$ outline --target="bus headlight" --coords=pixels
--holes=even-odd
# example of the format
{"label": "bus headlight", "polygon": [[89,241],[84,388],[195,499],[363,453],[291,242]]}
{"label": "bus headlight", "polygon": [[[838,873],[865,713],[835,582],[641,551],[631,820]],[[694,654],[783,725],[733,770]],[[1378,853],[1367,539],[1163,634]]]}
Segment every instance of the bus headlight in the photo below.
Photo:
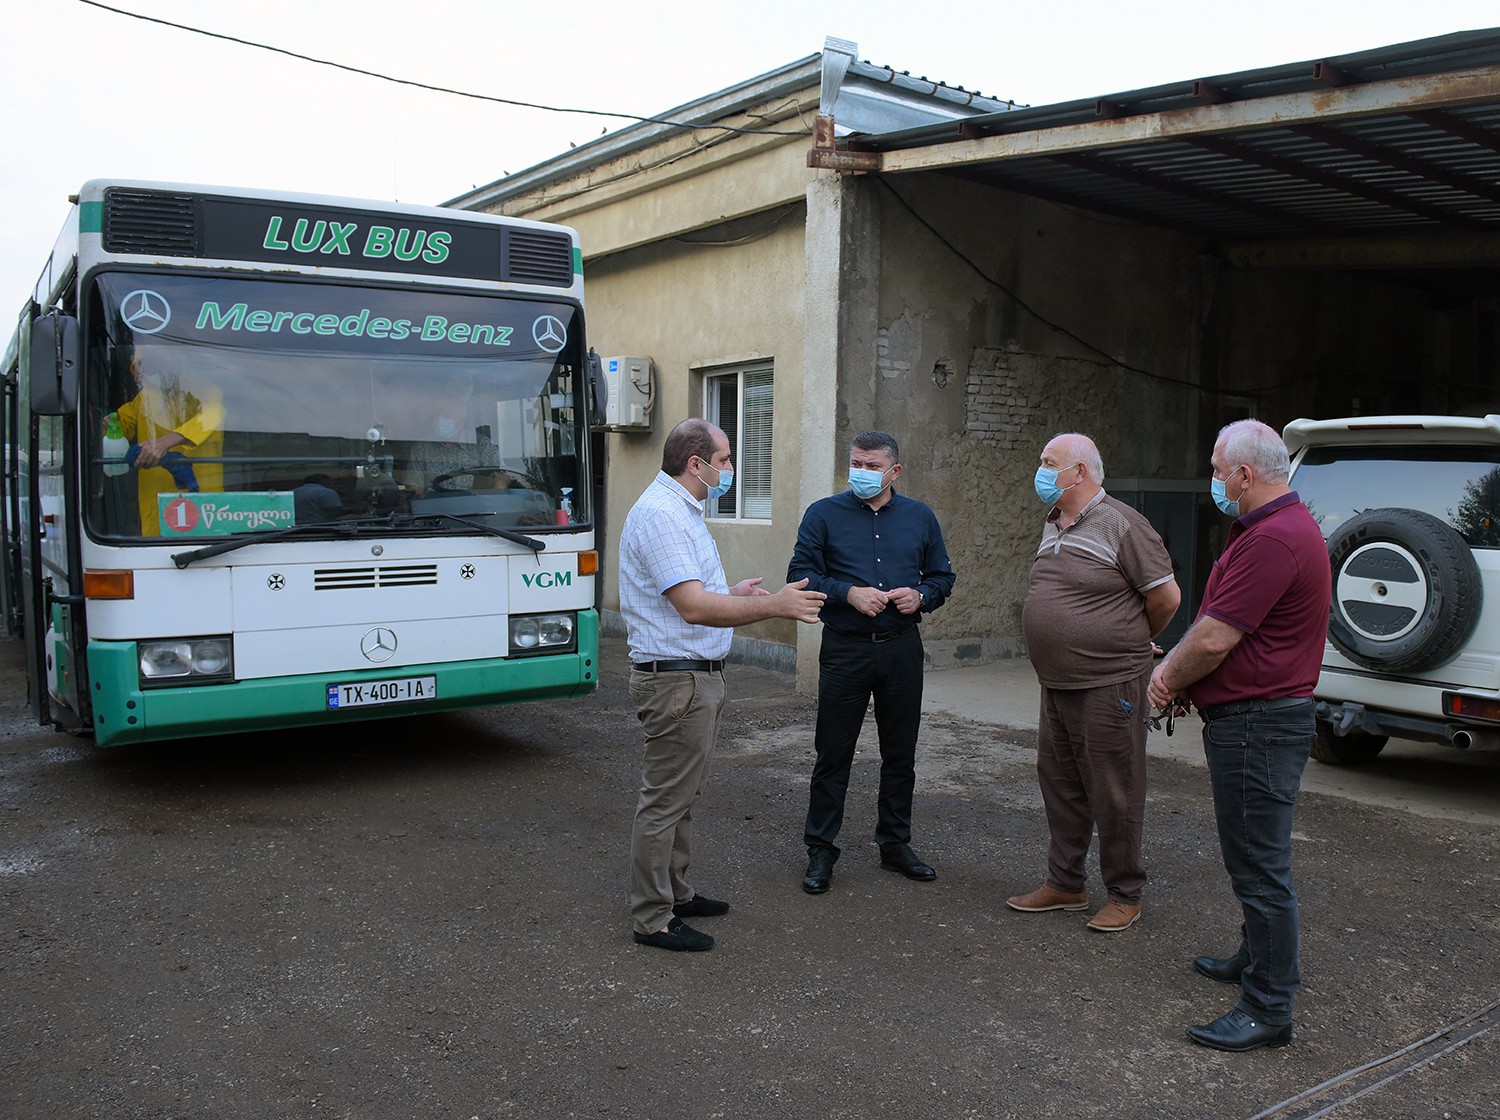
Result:
{"label": "bus headlight", "polygon": [[229,640],[216,638],[191,642],[193,672],[198,675],[211,676],[224,675],[228,673],[231,661],[230,646]]}
{"label": "bus headlight", "polygon": [[510,656],[522,656],[531,654],[564,652],[575,648],[576,617],[571,613],[557,613],[519,616],[511,617],[509,635]]}
{"label": "bus headlight", "polygon": [[228,636],[218,637],[149,641],[139,643],[139,669],[142,684],[187,684],[230,679],[232,675],[231,641]]}

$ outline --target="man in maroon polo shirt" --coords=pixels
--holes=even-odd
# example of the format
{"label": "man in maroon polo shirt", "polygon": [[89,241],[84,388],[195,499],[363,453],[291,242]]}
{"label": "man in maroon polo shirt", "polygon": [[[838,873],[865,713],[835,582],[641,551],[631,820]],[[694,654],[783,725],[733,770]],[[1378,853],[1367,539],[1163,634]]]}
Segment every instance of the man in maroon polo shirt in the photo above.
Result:
{"label": "man in maroon polo shirt", "polygon": [[1291,869],[1291,839],[1295,802],[1315,731],[1313,689],[1319,675],[1331,593],[1329,558],[1318,524],[1288,485],[1289,461],[1285,445],[1274,430],[1255,420],[1242,420],[1221,429],[1211,457],[1213,498],[1223,513],[1235,517],[1227,545],[1209,577],[1199,614],[1191,629],[1152,674],[1148,697],[1160,709],[1184,694],[1200,711],[1222,855],[1244,917],[1238,951],[1229,958],[1198,957],[1192,963],[1206,977],[1241,986],[1235,1008],[1214,1022],[1186,1030],[1195,1042],[1221,1050],[1240,1051],[1287,1044],[1292,1039],[1292,1000],[1300,985],[1299,916]]}

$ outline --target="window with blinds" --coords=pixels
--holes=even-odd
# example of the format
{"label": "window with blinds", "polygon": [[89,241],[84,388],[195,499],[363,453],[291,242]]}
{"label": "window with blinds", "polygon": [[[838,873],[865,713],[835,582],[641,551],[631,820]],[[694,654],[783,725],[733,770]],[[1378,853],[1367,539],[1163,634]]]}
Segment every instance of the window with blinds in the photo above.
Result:
{"label": "window with blinds", "polygon": [[721,519],[771,520],[773,400],[773,368],[769,365],[754,365],[714,374],[706,379],[706,418],[724,430],[729,439],[735,470],[734,483],[728,492],[708,504],[708,516]]}

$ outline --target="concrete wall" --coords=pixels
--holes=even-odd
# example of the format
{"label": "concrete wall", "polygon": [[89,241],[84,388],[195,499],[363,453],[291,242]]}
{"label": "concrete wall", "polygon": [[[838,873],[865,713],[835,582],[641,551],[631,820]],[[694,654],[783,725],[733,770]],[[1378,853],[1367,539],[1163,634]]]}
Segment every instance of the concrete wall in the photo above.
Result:
{"label": "concrete wall", "polygon": [[[684,418],[704,414],[704,376],[716,370],[756,359],[774,362],[773,494],[771,522],[710,521],[730,582],[761,575],[770,590],[782,586],[801,510],[799,459],[803,411],[803,234],[806,210],[799,201],[789,214],[761,215],[730,228],[700,232],[692,244],[670,241],[618,253],[590,267],[586,278],[590,343],[602,354],[650,355],[656,363],[657,390],[653,430],[650,434],[612,433],[607,437],[607,517],[616,534],[629,508],[658,472],[665,435]],[[775,620],[740,629],[739,636],[792,645],[794,622]],[[613,550],[609,552],[603,601],[609,609],[619,609]],[[759,222],[763,235],[746,234],[743,227]]]}
{"label": "concrete wall", "polygon": [[1021,651],[1020,610],[1045,508],[1033,494],[1032,477],[1041,448],[1057,431],[1080,430],[1095,436],[1111,477],[1177,478],[1199,473],[1190,441],[1181,438],[1194,403],[1184,386],[1110,365],[1090,344],[1143,368],[1186,380],[1197,357],[1189,324],[1196,312],[1191,276],[1197,248],[1189,239],[1107,220],[936,173],[860,182],[860,204],[873,218],[880,250],[878,284],[867,318],[845,313],[868,328],[845,339],[847,372],[840,391],[839,443],[870,426],[888,429],[903,442],[904,491],[936,508],[959,578],[953,600],[923,624],[932,662],[1006,657]]}

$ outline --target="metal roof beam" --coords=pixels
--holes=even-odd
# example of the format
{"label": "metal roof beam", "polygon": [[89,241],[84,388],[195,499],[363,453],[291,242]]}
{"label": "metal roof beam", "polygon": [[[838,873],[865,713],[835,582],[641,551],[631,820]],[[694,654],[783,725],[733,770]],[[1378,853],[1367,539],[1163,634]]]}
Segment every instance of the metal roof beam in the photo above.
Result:
{"label": "metal roof beam", "polygon": [[[1002,178],[997,185],[1030,197],[1068,207],[1084,209],[1100,214],[1109,215],[1134,224],[1169,230],[1200,240],[1205,237],[1202,227],[1188,224],[1172,216],[1143,210],[1116,199],[1085,198],[1069,192],[1044,185],[1005,182]],[[952,172],[955,176],[988,186],[995,186],[997,182],[992,176],[978,173],[970,169],[959,168]]]}
{"label": "metal roof beam", "polygon": [[1293,131],[1327,145],[1406,172],[1419,178],[1443,184],[1463,193],[1493,201],[1500,201],[1500,183],[1449,169],[1433,161],[1417,157],[1389,146],[1376,143],[1321,124],[1295,125]]}
{"label": "metal roof beam", "polygon": [[1500,154],[1500,136],[1489,130],[1470,121],[1441,110],[1425,110],[1410,114],[1412,118],[1451,135],[1464,139],[1486,150]]}
{"label": "metal roof beam", "polygon": [[[1178,182],[1160,174],[1149,173],[1082,153],[1064,153],[1053,157],[1054,161],[1064,163],[1100,175],[1133,183],[1210,204],[1219,208],[1241,212],[1283,227],[1299,227],[1315,232],[1333,234],[1336,228],[1291,212],[1257,204],[1241,198],[1189,183]],[[1089,201],[1078,199],[1075,205],[1090,206]]]}
{"label": "metal roof beam", "polygon": [[880,170],[889,173],[930,170],[1108,148],[1153,141],[1227,134],[1254,128],[1281,127],[1308,121],[1328,122],[1400,111],[1437,110],[1500,99],[1500,65],[1475,69],[1285,94],[1049,128],[963,140],[949,140],[925,146],[881,152]]}
{"label": "metal roof beam", "polygon": [[1394,191],[1374,186],[1352,175],[1333,174],[1318,170],[1309,163],[1272,155],[1239,141],[1217,136],[1200,136],[1189,139],[1194,146],[1298,180],[1314,183],[1339,193],[1360,197],[1395,210],[1420,216],[1440,224],[1477,229],[1485,228],[1485,224],[1460,213],[1427,204]]}
{"label": "metal roof beam", "polygon": [[1444,225],[1456,225],[1468,229],[1485,229],[1485,223],[1468,216],[1404,195],[1398,190],[1390,190],[1368,183],[1355,175],[1337,175],[1315,168],[1311,163],[1272,155],[1235,139],[1227,139],[1222,136],[1197,136],[1190,141],[1195,147],[1273,171],[1290,178],[1315,183],[1344,195],[1351,195]]}
{"label": "metal roof beam", "polygon": [[1340,238],[1325,240],[1258,242],[1226,242],[1219,247],[1224,259],[1239,268],[1311,269],[1359,269],[1489,267],[1500,265],[1500,233],[1427,234],[1409,236]]}

